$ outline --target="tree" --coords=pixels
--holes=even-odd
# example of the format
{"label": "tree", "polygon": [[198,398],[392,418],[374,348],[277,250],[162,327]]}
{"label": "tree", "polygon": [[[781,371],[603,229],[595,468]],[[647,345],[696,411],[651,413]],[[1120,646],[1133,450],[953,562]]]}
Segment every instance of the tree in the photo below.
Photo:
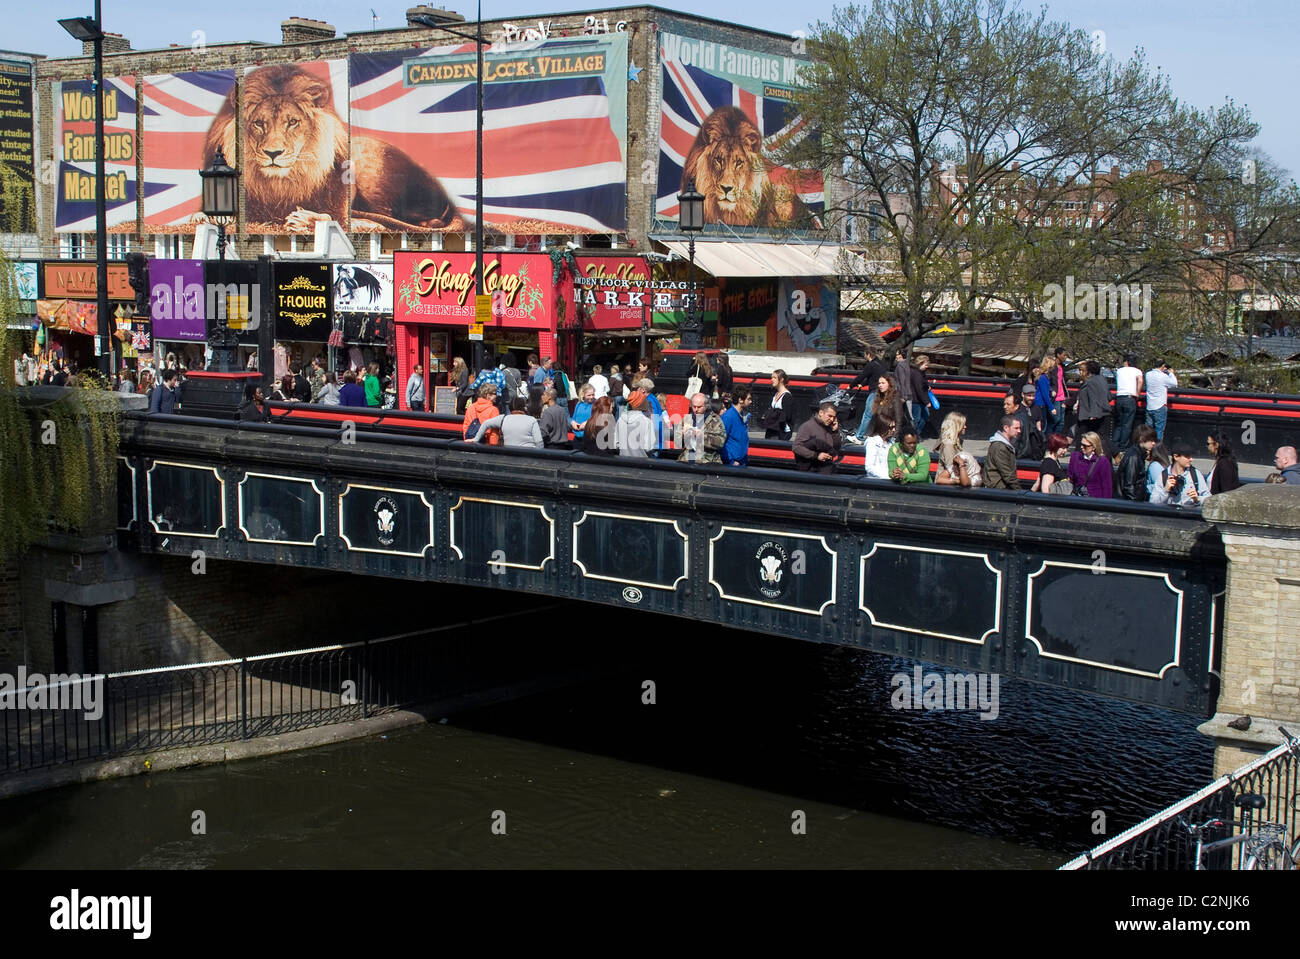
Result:
{"label": "tree", "polygon": [[14,362],[23,354],[17,333],[8,329],[9,321],[17,315],[18,295],[12,265],[0,251],[0,450],[4,450],[5,466],[0,471],[0,560],[19,554],[48,537],[51,527],[83,531],[115,508],[118,438],[118,402],[94,376],[81,380],[83,388],[65,390],[65,395],[54,401],[33,399],[28,391],[16,386]]}
{"label": "tree", "polygon": [[[1229,103],[1217,111],[1197,112],[1177,102],[1164,75],[1149,69],[1141,52],[1123,64],[1104,54],[1087,34],[1002,0],[874,0],[870,7],[848,6],[815,27],[795,106],[819,134],[791,146],[786,160],[834,171],[835,191],[828,185],[828,217],[833,220],[851,210],[874,209],[880,241],[868,247],[870,259],[892,259],[897,268],[854,278],[900,318],[902,350],[946,321],[933,315],[955,304],[966,331],[994,298],[1003,302],[1007,323],[1039,317],[1047,290],[1069,278],[1096,285],[1147,284],[1154,289],[1184,287],[1204,270],[1206,257],[1178,236],[1177,200],[1208,177],[1219,177],[1258,132],[1246,112]],[[1087,339],[1109,349],[1145,330],[1114,324],[1111,337],[1089,320]],[[1043,329],[1057,339],[1074,335],[1074,324],[1051,321]],[[1176,310],[1157,311],[1165,325],[1183,316]]]}

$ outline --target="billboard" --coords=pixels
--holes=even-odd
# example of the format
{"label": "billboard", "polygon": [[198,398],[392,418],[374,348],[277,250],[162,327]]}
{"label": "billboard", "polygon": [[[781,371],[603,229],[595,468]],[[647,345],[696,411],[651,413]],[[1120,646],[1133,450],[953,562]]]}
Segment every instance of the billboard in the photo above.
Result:
{"label": "billboard", "polygon": [[659,164],[655,209],[657,219],[677,221],[678,195],[692,179],[705,200],[704,223],[775,230],[819,228],[824,205],[823,179],[820,171],[797,171],[776,164],[770,156],[779,146],[808,134],[803,119],[793,113],[789,100],[798,80],[797,74],[803,59],[739,49],[723,43],[659,34],[662,81]]}
{"label": "billboard", "polygon": [[32,66],[30,62],[0,59],[0,162],[9,172],[0,182],[0,232],[17,233],[32,233],[36,232],[35,217],[33,114],[33,95]]}
{"label": "billboard", "polygon": [[153,336],[162,341],[204,341],[206,337],[206,294],[204,261],[152,259],[149,266],[151,320]]}
{"label": "billboard", "polygon": [[393,314],[393,270],[391,265],[385,263],[361,262],[336,264],[334,268],[333,285],[333,309],[337,312]]}
{"label": "billboard", "polygon": [[[475,321],[475,253],[403,252],[394,253],[394,272],[397,285],[395,311],[396,321],[457,326],[468,326]],[[572,303],[571,280],[566,272],[557,288],[553,283],[553,268],[549,255],[539,254],[485,252],[484,267],[487,291],[492,297],[492,318],[484,326],[555,331],[557,315],[557,293]]]}
{"label": "billboard", "polygon": [[[202,166],[207,168],[220,145],[228,164],[239,167],[245,199],[243,232],[251,234],[311,233],[316,222],[330,219],[346,225],[350,195],[357,186],[348,152],[347,109],[347,63],[346,59],[249,67],[238,87],[231,87],[211,122],[203,143]],[[239,90],[240,114],[236,124],[236,94]]]}
{"label": "billboard", "polygon": [[[94,233],[96,222],[96,173],[95,99],[92,80],[55,83],[55,127],[58,132],[55,147],[58,169],[56,192],[56,232]],[[136,159],[137,153],[135,76],[104,78],[105,196],[108,231],[131,233],[136,231]]]}
{"label": "billboard", "polygon": [[275,338],[283,341],[327,342],[332,329],[331,290],[333,272],[329,264],[289,262],[274,263],[274,280],[276,293],[275,316]]}
{"label": "billboard", "polygon": [[[197,222],[201,221],[201,179],[198,171],[205,166],[205,144],[210,131],[235,85],[235,72],[231,70],[147,75],[142,79],[141,106],[143,129],[142,157],[143,161],[143,228],[146,233],[192,233]],[[226,153],[227,164],[236,165],[237,155]]]}
{"label": "billboard", "polygon": [[[612,233],[626,231],[627,35],[618,33],[494,46],[484,57],[483,203],[485,224],[494,232],[516,234]],[[463,231],[473,224],[476,191],[477,65],[473,44],[417,50],[354,54],[350,57],[352,153],[357,181],[352,208],[352,231]],[[382,171],[382,182],[368,182]]]}

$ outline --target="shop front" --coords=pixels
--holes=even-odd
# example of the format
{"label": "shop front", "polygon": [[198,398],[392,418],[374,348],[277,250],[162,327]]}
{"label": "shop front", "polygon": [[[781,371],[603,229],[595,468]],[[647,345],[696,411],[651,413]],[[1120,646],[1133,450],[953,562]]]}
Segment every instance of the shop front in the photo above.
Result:
{"label": "shop front", "polygon": [[459,357],[471,368],[475,338],[484,342],[485,364],[495,365],[500,354],[514,352],[519,367],[525,370],[527,354],[557,357],[556,333],[562,305],[574,303],[573,277],[567,268],[561,269],[559,278],[548,254],[498,252],[484,253],[485,286],[492,299],[491,315],[478,325],[475,314],[476,254],[404,251],[393,254],[396,289],[395,311],[400,408],[406,409],[404,385],[418,362],[426,372],[426,408],[435,412],[454,412],[455,396],[448,388],[453,359]]}
{"label": "shop front", "polygon": [[275,300],[272,313],[274,320],[273,377],[277,382],[294,370],[307,371],[313,359],[319,356],[324,363],[333,327],[333,267],[327,262],[277,261],[274,265],[273,278]]}
{"label": "shop front", "polygon": [[[37,316],[43,329],[42,354],[48,359],[60,360],[79,369],[94,368],[99,351],[96,342],[98,330],[97,276],[95,263],[80,261],[52,261],[42,263],[40,297],[37,303]],[[135,295],[129,284],[127,268],[124,263],[111,263],[108,267],[108,295],[110,315],[120,308],[128,315],[134,309]]]}
{"label": "shop front", "polygon": [[347,369],[358,370],[366,368],[371,362],[379,364],[382,377],[391,377],[394,389],[398,381],[393,373],[396,350],[396,340],[393,319],[393,265],[387,262],[351,262],[333,264],[332,302],[333,318],[329,339],[330,351],[327,368],[341,375]]}
{"label": "shop front", "polygon": [[154,259],[149,263],[151,344],[140,353],[152,352],[162,366],[169,355],[174,356],[178,365],[187,370],[202,370],[205,366],[205,351],[207,332],[206,318],[208,309],[204,260],[170,260]]}

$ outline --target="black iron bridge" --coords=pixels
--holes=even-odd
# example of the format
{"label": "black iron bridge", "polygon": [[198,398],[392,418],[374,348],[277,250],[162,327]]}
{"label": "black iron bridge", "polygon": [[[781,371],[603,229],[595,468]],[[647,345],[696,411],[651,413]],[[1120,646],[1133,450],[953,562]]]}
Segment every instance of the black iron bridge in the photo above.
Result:
{"label": "black iron bridge", "polygon": [[505,450],[422,436],[359,432],[347,443],[339,431],[289,425],[236,424],[189,417],[127,415],[123,423],[117,516],[122,549],[190,558],[281,564],[543,594],[928,661],[969,671],[996,673],[1207,715],[1214,713],[1226,559],[1219,532],[1197,514],[1113,501],[1098,509],[1085,499],[1052,500],[1012,492],[897,487],[889,482],[755,467],[745,470],[590,457],[572,452]]}

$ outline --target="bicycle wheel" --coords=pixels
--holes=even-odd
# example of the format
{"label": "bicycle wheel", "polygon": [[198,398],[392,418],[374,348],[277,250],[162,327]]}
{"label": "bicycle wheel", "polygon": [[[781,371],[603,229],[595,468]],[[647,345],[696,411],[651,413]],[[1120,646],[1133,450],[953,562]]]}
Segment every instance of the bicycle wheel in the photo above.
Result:
{"label": "bicycle wheel", "polygon": [[1294,868],[1294,861],[1292,853],[1278,841],[1271,841],[1252,852],[1247,858],[1243,866],[1243,870],[1289,870]]}

